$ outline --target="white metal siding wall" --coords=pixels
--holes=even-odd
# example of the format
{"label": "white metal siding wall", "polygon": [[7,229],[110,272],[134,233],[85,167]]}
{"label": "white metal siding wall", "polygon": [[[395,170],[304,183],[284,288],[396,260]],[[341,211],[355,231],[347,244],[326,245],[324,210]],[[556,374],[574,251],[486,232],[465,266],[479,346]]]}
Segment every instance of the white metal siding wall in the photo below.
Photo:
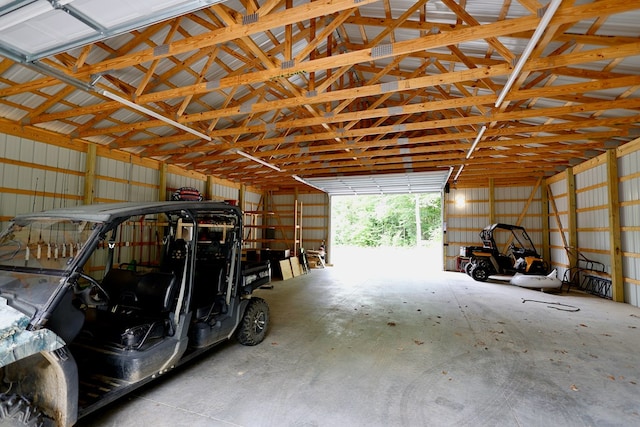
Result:
{"label": "white metal siding wall", "polygon": [[84,174],[85,154],[80,152],[9,135],[0,134],[0,218],[3,228],[7,225],[6,221],[16,214],[81,204],[84,185]]}
{"label": "white metal siding wall", "polygon": [[262,202],[263,204],[263,199],[262,194],[246,190],[244,195],[245,203],[245,210],[255,211],[261,208]]}
{"label": "white metal siding wall", "polygon": [[299,194],[299,200],[302,204],[302,222],[301,226],[302,234],[302,246],[306,249],[318,249],[321,244],[326,243],[328,236],[329,218],[328,195],[321,193]]}
{"label": "white metal siding wall", "polygon": [[[87,155],[80,149],[61,147],[0,133],[0,218],[1,226],[6,226],[9,219],[20,213],[82,204],[84,191]],[[112,157],[103,153],[97,155],[94,202],[145,201],[159,200],[159,171],[157,167],[141,165],[136,159],[122,160],[122,155]],[[205,194],[206,180],[170,173],[167,178],[168,198],[175,189],[185,186],[195,187]],[[212,188],[215,200],[236,200],[240,197],[238,187],[216,182]]]}
{"label": "white metal siding wall", "polygon": [[[524,227],[531,238],[534,245],[540,254],[542,253],[542,223],[540,187],[538,187],[532,197],[531,194],[534,188],[531,186],[520,186],[518,187],[496,187],[494,193],[494,201],[495,223],[502,223],[519,225]],[[502,244],[507,242],[497,242],[501,251],[503,249]],[[522,217],[520,224],[517,221]],[[509,237],[505,232],[505,236]]]}
{"label": "white metal siding wall", "polygon": [[138,202],[158,200],[158,187],[159,173],[157,169],[145,167],[134,163],[98,156],[96,163],[96,181],[94,198],[95,202],[111,202],[134,201]]}
{"label": "white metal siding wall", "polygon": [[[457,266],[457,258],[460,254],[460,248],[464,246],[482,246],[482,242],[479,236],[480,231],[492,222],[490,215],[490,188],[464,188],[462,189],[452,189],[446,196],[445,208],[447,212],[446,255],[446,270],[455,270]],[[493,197],[494,223],[516,224],[522,215],[521,225],[525,227],[538,251],[542,253],[542,223],[543,219],[541,204],[541,189],[537,188],[532,198],[531,196],[534,186],[521,186],[517,187],[495,187]],[[499,233],[496,237],[500,251],[508,238],[507,233]]]}
{"label": "white metal siding wall", "polygon": [[270,249],[293,249],[294,233],[294,215],[293,215],[295,200],[294,194],[278,194],[271,197],[271,206],[268,208],[276,214],[268,216],[269,225],[275,227],[275,237],[274,241],[267,244]]}
{"label": "white metal siding wall", "polygon": [[159,200],[159,179],[160,173],[157,168],[151,168],[138,165],[134,165],[132,173],[132,198],[136,201],[155,201]]}
{"label": "white metal siding wall", "polygon": [[620,209],[621,243],[623,267],[625,302],[640,307],[640,150],[621,156],[618,160],[620,182],[619,187],[619,194],[621,205]]}
{"label": "white metal siding wall", "polygon": [[[218,183],[214,183],[212,190],[212,200],[234,200],[239,201],[239,189],[234,187],[228,186]],[[246,197],[247,192],[244,196]]]}
{"label": "white metal siding wall", "polygon": [[578,250],[585,258],[605,264],[606,272],[610,272],[610,245],[608,197],[607,170],[606,163],[580,172],[575,174],[576,202],[576,214],[578,242]]}
{"label": "white metal siding wall", "polygon": [[[618,185],[620,211],[609,213],[609,187],[606,154],[574,167],[576,196],[576,214],[577,250],[586,258],[604,264],[606,273],[612,273],[612,265],[615,261],[611,254],[611,225],[609,221],[612,215],[619,215],[621,238],[622,273],[624,282],[624,302],[640,307],[640,139],[617,149],[618,179],[611,185]],[[568,240],[568,207],[566,174],[561,173],[548,180],[558,208],[561,213],[560,218]],[[559,267],[560,278],[569,264],[552,211],[549,220],[550,225],[553,265]]]}
{"label": "white metal siding wall", "polygon": [[446,198],[446,202],[444,207],[447,211],[446,238],[448,245],[445,252],[446,260],[445,268],[448,270],[456,270],[456,260],[460,253],[460,246],[483,246],[478,233],[489,224],[489,188],[464,188],[462,189],[451,189]]}

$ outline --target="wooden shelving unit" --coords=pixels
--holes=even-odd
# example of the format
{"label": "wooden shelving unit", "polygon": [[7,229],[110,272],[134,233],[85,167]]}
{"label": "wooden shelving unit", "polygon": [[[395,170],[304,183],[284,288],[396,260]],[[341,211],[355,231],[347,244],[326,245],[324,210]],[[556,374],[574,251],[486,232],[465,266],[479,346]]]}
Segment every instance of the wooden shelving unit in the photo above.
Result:
{"label": "wooden shelving unit", "polygon": [[[264,248],[275,249],[289,249],[292,256],[297,256],[302,245],[302,220],[303,210],[302,202],[296,200],[293,205],[292,210],[287,210],[275,209],[274,205],[270,203],[258,210],[244,212],[245,241],[246,247],[253,249],[260,249]],[[292,221],[287,221],[290,217]],[[261,221],[257,220],[261,217]]]}

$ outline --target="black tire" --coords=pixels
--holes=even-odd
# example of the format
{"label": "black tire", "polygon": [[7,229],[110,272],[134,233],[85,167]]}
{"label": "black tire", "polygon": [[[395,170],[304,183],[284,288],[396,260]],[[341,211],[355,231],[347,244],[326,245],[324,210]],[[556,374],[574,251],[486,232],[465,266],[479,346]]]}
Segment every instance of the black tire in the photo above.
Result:
{"label": "black tire", "polygon": [[471,269],[471,276],[474,280],[484,282],[488,280],[489,274],[488,270],[483,266],[482,265],[478,265]]}
{"label": "black tire", "polygon": [[471,274],[471,270],[474,266],[475,264],[470,261],[464,267],[464,272],[468,275],[470,276]]}
{"label": "black tire", "polygon": [[252,298],[247,307],[237,333],[237,339],[242,345],[253,346],[258,344],[264,340],[269,324],[269,308],[266,302],[260,298]]}
{"label": "black tire", "polygon": [[44,425],[44,420],[41,411],[29,402],[25,397],[14,394],[3,394],[0,394],[0,425],[4,426],[39,427]]}

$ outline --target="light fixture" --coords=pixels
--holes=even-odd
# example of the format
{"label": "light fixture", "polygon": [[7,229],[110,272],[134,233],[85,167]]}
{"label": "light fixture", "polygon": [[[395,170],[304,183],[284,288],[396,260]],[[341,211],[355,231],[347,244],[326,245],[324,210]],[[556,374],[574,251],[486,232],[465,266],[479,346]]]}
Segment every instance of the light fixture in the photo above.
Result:
{"label": "light fixture", "polygon": [[13,10],[1,16],[0,17],[0,31],[19,25],[29,20],[37,17],[54,9],[49,1],[36,1]]}
{"label": "light fixture", "polygon": [[517,62],[514,69],[510,75],[495,104],[495,108],[499,108],[503,102],[515,81],[519,76],[525,64],[542,35],[562,1],[563,0],[552,0],[548,5],[546,10],[543,15],[540,22]]}
{"label": "light fixture", "polygon": [[454,167],[453,166],[449,166],[449,170],[446,177],[443,182],[443,188],[447,185],[448,185],[449,178],[450,178],[453,172]]}
{"label": "light fixture", "polygon": [[196,130],[176,121],[168,118],[156,112],[113,93],[106,90],[98,91],[104,96],[145,114],[160,120],[164,122],[208,141],[213,139],[209,136]]}
{"label": "light fixture", "polygon": [[483,125],[469,150],[466,156],[466,159],[469,159],[474,150],[487,129],[488,128],[484,125]]}
{"label": "light fixture", "polygon": [[92,75],[90,80],[89,85],[93,87],[98,83],[102,76],[102,74],[95,74],[97,75]]}
{"label": "light fixture", "polygon": [[274,165],[263,160],[253,156],[243,151],[239,150],[235,150],[236,153],[246,158],[263,165],[275,170],[278,172],[282,172],[282,169]]}
{"label": "light fixture", "polygon": [[454,182],[456,182],[461,173],[464,168],[464,165],[461,165],[459,169],[454,178]]}

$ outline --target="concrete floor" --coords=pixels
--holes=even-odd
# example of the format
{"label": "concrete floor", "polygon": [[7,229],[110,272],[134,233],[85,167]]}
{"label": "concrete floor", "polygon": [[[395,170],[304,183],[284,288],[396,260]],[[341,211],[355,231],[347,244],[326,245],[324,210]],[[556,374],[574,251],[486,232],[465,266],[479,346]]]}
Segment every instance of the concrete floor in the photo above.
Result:
{"label": "concrete floor", "polygon": [[[439,272],[433,264],[434,257],[421,252],[412,254],[398,251],[396,260],[383,259],[371,253],[285,282],[275,282],[273,290],[260,290],[258,294],[271,304],[271,327],[265,342],[255,347],[244,347],[234,342],[223,345],[194,362],[79,422],[80,426],[532,426],[640,426],[640,309],[575,292],[554,295],[498,283],[477,283],[462,273]],[[551,305],[555,301],[569,306]]]}

